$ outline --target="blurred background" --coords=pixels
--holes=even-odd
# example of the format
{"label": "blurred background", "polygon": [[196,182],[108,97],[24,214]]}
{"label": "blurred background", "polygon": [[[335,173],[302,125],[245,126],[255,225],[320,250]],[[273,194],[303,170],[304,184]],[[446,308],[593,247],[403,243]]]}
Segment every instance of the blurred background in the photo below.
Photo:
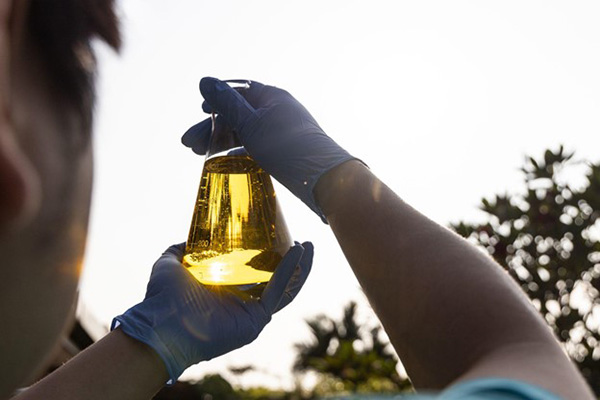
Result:
{"label": "blurred background", "polygon": [[[289,90],[313,115],[327,133],[343,147],[362,160],[402,198],[440,224],[485,221],[485,214],[478,208],[482,198],[524,191],[522,168],[526,155],[543,156],[546,149],[558,149],[561,144],[578,159],[598,162],[600,143],[600,3],[593,1],[446,1],[318,0],[196,1],[120,0],[119,5],[125,44],[119,56],[99,44],[100,75],[95,129],[96,165],[92,220],[78,311],[82,323],[96,340],[106,332],[111,318],[142,300],[152,264],[169,245],[186,240],[204,159],[180,144],[180,137],[191,125],[203,119],[198,83],[202,76],[252,79]],[[322,314],[341,321],[348,302],[356,302],[356,320],[368,327],[377,323],[336,241],[326,225],[282,186],[275,187],[293,238],[314,241],[316,251],[312,275],[296,300],[276,317],[254,343],[215,360],[190,368],[182,378],[196,380],[209,373],[221,373],[238,386],[260,385],[288,389],[296,385],[292,368],[297,352],[293,344],[310,342],[311,329],[304,320]],[[232,375],[230,368],[253,365],[252,372]]]}

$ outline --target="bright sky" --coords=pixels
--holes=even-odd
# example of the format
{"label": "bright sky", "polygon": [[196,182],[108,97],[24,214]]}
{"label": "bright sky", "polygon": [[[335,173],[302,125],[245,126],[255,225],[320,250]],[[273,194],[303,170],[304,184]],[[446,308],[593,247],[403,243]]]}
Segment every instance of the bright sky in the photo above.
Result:
{"label": "bright sky", "polygon": [[[321,0],[196,1],[123,0],[120,4],[125,44],[120,57],[100,46],[99,102],[96,123],[96,171],[91,230],[81,291],[81,313],[103,325],[142,299],[153,262],[171,244],[186,241],[203,160],[180,144],[180,137],[190,125],[204,118],[197,84],[202,76],[252,79],[287,89],[308,108],[330,137],[363,161],[406,201],[439,223],[479,218],[476,207],[481,197],[518,189],[522,177],[518,170],[526,154],[541,156],[546,148],[563,144],[582,158],[600,160],[600,3],[596,1],[436,1]],[[308,338],[304,319],[322,313],[338,318],[348,300],[359,299],[365,319],[369,313],[356,282],[329,228],[281,186],[275,186],[293,238],[314,241],[316,253],[311,276],[296,301],[278,315],[254,343],[221,358],[191,368],[184,377],[195,378],[204,373],[252,363],[266,372],[259,374],[264,384],[291,386],[289,371],[294,358],[293,344]]]}

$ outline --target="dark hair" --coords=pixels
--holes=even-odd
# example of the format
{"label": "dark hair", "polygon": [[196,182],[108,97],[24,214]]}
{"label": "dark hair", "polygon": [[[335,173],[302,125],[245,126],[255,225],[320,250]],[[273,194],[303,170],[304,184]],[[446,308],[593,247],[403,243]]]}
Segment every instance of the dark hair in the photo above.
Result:
{"label": "dark hair", "polygon": [[91,45],[92,39],[99,38],[118,51],[121,43],[118,20],[114,8],[114,0],[31,0],[29,12],[28,28],[34,43],[38,47],[57,92],[67,102],[78,109],[86,128],[90,128],[95,95],[94,88],[96,61]]}

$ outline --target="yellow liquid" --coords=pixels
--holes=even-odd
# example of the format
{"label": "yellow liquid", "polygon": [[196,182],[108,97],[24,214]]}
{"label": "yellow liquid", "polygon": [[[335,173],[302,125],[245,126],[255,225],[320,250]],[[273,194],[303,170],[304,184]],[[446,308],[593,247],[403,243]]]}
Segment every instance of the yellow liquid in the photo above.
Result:
{"label": "yellow liquid", "polygon": [[206,285],[243,285],[264,283],[268,281],[285,253],[291,245],[289,234],[277,202],[270,177],[249,156],[236,156],[217,157],[206,161],[202,175],[183,263],[197,280]]}

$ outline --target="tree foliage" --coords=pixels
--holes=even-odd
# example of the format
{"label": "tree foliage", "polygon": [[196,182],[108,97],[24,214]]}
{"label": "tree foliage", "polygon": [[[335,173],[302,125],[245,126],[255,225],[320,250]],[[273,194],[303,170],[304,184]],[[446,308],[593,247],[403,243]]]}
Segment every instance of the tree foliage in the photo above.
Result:
{"label": "tree foliage", "polygon": [[361,327],[356,318],[356,305],[353,301],[345,309],[342,321],[337,321],[325,316],[319,316],[307,322],[312,334],[312,342],[295,345],[298,353],[294,369],[301,372],[312,371],[321,375],[323,384],[331,387],[326,392],[397,392],[410,389],[411,385],[409,381],[400,377],[396,370],[398,361],[389,350],[389,344],[382,340],[379,326],[368,329]]}
{"label": "tree foliage", "polygon": [[203,377],[199,382],[192,382],[178,381],[172,386],[166,386],[157,393],[153,398],[155,400],[211,400],[217,399],[230,400],[244,400],[240,395],[225,378],[218,374],[210,374]]}
{"label": "tree foliage", "polygon": [[[452,227],[456,232],[483,247],[518,282],[553,329],[596,393],[600,396],[600,219],[600,164],[577,162],[561,146],[557,151],[547,150],[542,159],[527,158],[522,171],[524,175],[524,190],[523,194],[499,195],[490,200],[483,199],[480,206],[486,217],[484,223],[476,224],[459,223]],[[586,177],[579,185],[569,184],[574,178],[580,178]]]}

